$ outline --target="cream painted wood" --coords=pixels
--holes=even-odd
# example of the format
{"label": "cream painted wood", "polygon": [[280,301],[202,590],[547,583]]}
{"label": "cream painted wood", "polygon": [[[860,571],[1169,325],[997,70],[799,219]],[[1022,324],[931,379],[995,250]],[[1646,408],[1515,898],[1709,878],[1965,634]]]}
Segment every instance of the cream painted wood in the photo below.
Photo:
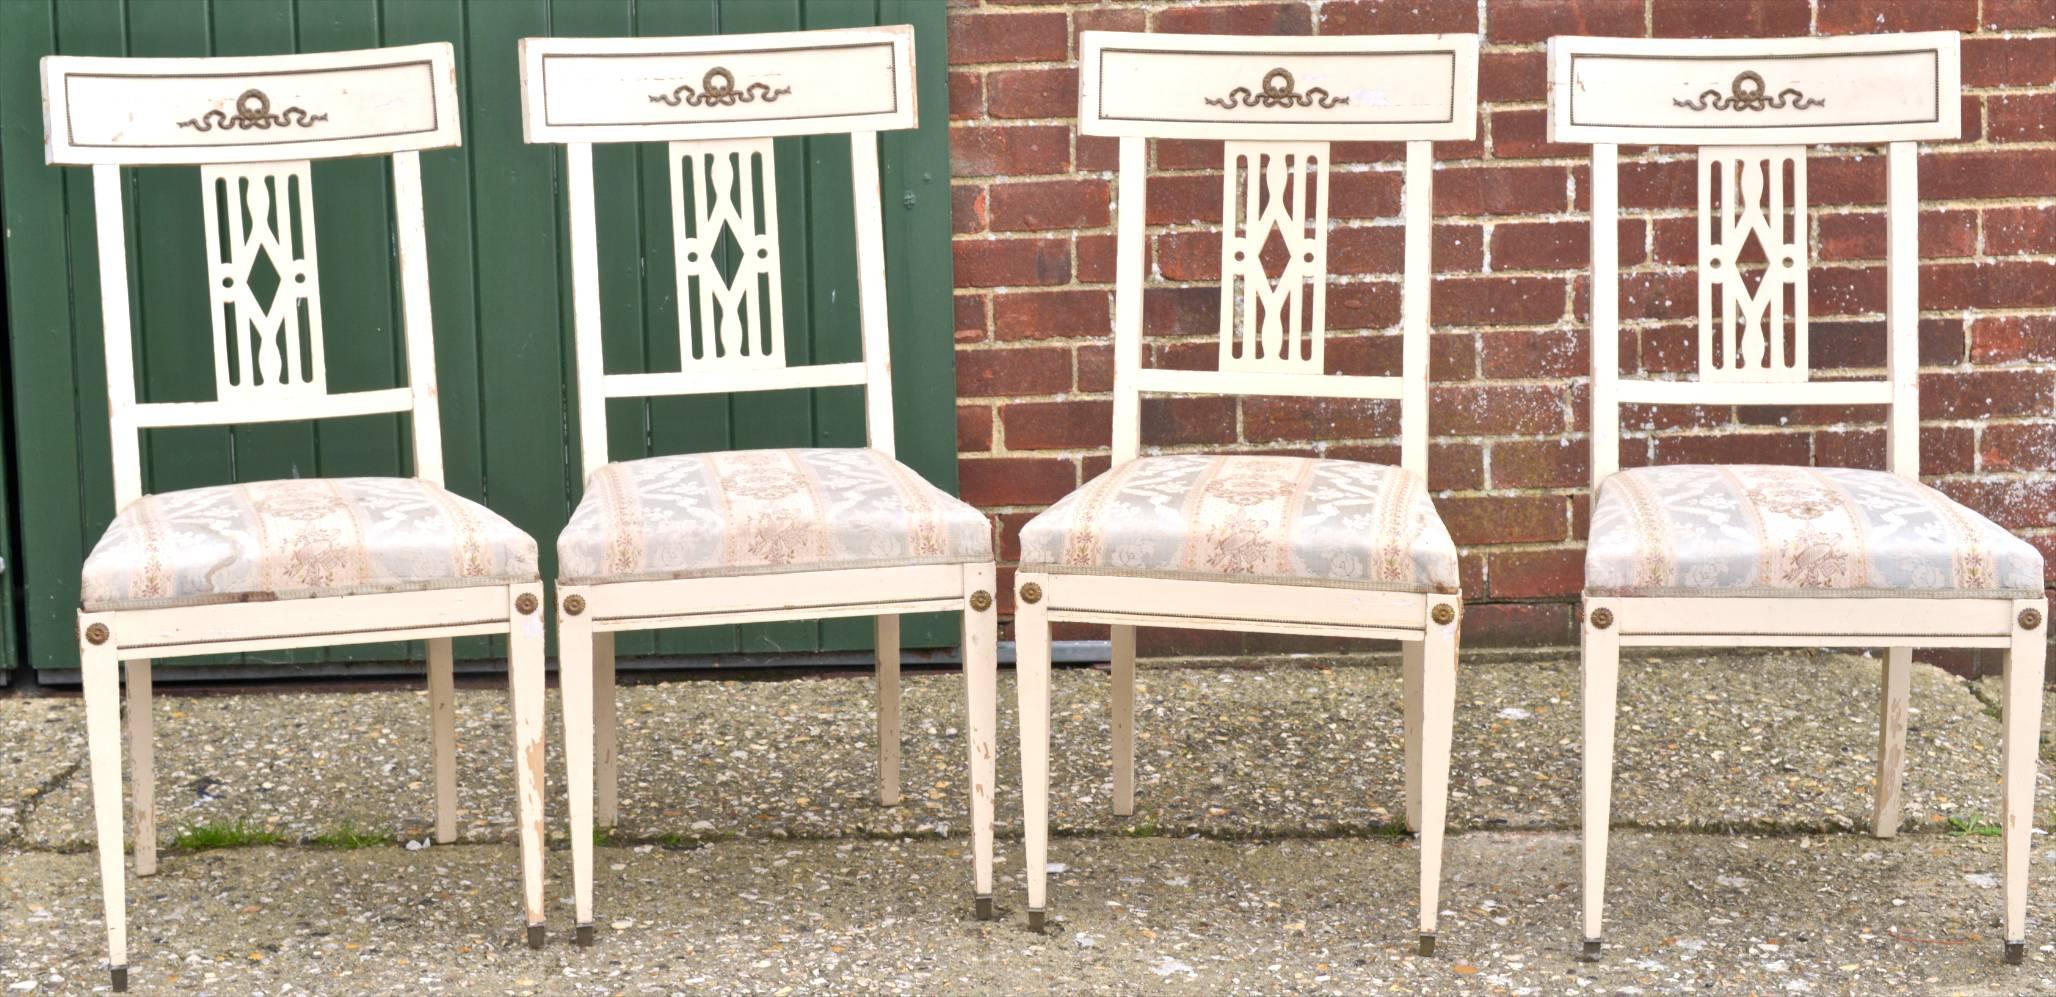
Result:
{"label": "cream painted wood", "polygon": [[[911,27],[872,28],[676,38],[529,38],[521,41],[524,135],[529,142],[565,144],[580,453],[585,477],[607,465],[606,399],[862,386],[868,447],[894,453],[891,359],[877,132],[916,125]],[[924,611],[963,612],[975,900],[980,917],[989,917],[992,903],[992,739],[997,642],[991,563],[839,568],[562,586],[559,591],[578,941],[594,937],[591,841],[597,791],[599,823],[611,826],[617,817],[613,637],[617,632],[740,623],[874,616],[876,640],[878,797],[888,807],[901,800],[899,616]],[[592,161],[592,142],[668,143],[683,360],[680,370],[610,374],[604,369]],[[784,351],[773,137],[848,134],[862,358],[855,362],[789,366]],[[743,266],[727,275],[713,265],[713,248],[726,236],[740,246]]]}
{"label": "cream painted wood", "polygon": [[[1320,374],[1324,371],[1325,308],[1329,181],[1327,142],[1229,142],[1225,143],[1222,241],[1219,370],[1287,374]],[[1283,250],[1283,268],[1275,277],[1269,273],[1264,251],[1275,236]]]}
{"label": "cream painted wood", "polygon": [[1887,414],[1887,466],[1892,472],[1917,478],[1919,474],[1918,234],[1917,145],[1910,141],[1896,141],[1888,146],[1887,233],[1887,378],[1891,404]]}
{"label": "cream painted wood", "polygon": [[878,762],[878,801],[881,806],[896,806],[900,802],[901,710],[900,668],[901,662],[900,623],[898,615],[876,616],[874,623],[875,678],[877,687],[876,729]]}
{"label": "cream painted wood", "polygon": [[[416,477],[443,481],[418,150],[456,146],[460,137],[451,46],[435,44],[379,50],[241,59],[142,59],[51,57],[43,60],[49,161],[92,166],[115,502],[124,507],[143,495],[139,436],[145,428],[310,420],[389,412],[410,414]],[[525,911],[532,945],[542,940],[542,629],[531,600],[540,599],[540,583],[79,613],[96,819],[108,916],[110,967],[117,986],[126,984],[120,750],[118,668],[128,663],[137,871],[147,876],[156,866],[150,667],[153,659],[395,641],[428,640],[438,841],[455,839],[454,736],[447,641],[462,635],[508,636]],[[337,394],[327,392],[310,160],[366,155],[391,155],[408,386]],[[204,231],[194,238],[195,251],[206,253],[217,398],[202,402],[143,403],[135,384],[122,166],[198,164]],[[251,285],[260,267],[277,275],[275,289]]]}
{"label": "cream painted wood", "polygon": [[1890,647],[1883,660],[1880,696],[1880,733],[1873,805],[1872,834],[1879,838],[1895,837],[1901,821],[1903,775],[1908,714],[1912,647]]}
{"label": "cream painted wood", "polygon": [[153,875],[157,866],[157,810],[155,789],[154,748],[153,686],[150,659],[134,659],[125,663],[128,702],[127,717],[131,771],[130,784],[135,872],[139,877]]}
{"label": "cream painted wood", "polygon": [[453,644],[451,638],[434,638],[425,642],[430,705],[435,795],[435,841],[441,845],[457,841],[457,800],[454,665]]}
{"label": "cream painted wood", "polygon": [[1418,749],[1419,818],[1417,832],[1420,855],[1419,882],[1419,932],[1423,939],[1433,939],[1437,930],[1444,832],[1446,820],[1461,607],[1458,598],[1440,595],[1429,598],[1431,610],[1444,607],[1452,613],[1449,623],[1438,623],[1431,617],[1426,622],[1421,666],[1419,724],[1422,734]]}
{"label": "cream painted wood", "polygon": [[1402,655],[1405,819],[1407,830],[1417,833],[1421,825],[1421,759],[1423,735],[1422,711],[1424,691],[1425,641],[1402,641],[1401,646]]}
{"label": "cream painted wood", "polygon": [[1433,143],[1417,140],[1407,142],[1404,187],[1404,238],[1402,314],[1402,370],[1407,374],[1397,379],[1401,390],[1402,468],[1425,478],[1427,472],[1428,441],[1429,297],[1432,270],[1431,257],[1433,240],[1432,197]]}
{"label": "cream painted wood", "polygon": [[[1050,628],[1045,594],[1061,587],[1050,584],[1053,577],[1018,571],[1016,579],[1015,639],[1024,836],[1024,871],[1027,884],[1028,922],[1031,930],[1042,930],[1047,906],[1048,822],[1048,774],[1050,739]],[[1032,584],[1045,595],[1033,601],[1024,595]]]}
{"label": "cream painted wood", "polygon": [[2034,795],[2045,679],[2048,616],[2046,600],[2022,600],[2015,603],[2016,614],[2039,613],[2038,626],[2017,628],[2004,665],[2003,745],[2002,776],[2004,789],[2002,826],[2004,917],[2008,961],[2020,962],[2024,954],[2027,897],[2035,820]]}
{"label": "cream painted wood", "polygon": [[1596,626],[1594,614],[1611,613],[1617,622],[1621,615],[1611,602],[1587,598],[1581,608],[1581,705],[1583,733],[1582,784],[1583,954],[1588,959],[1597,957],[1601,943],[1617,706],[1620,641],[1618,628]]}
{"label": "cream painted wood", "polygon": [[[1773,383],[1805,381],[1808,373],[1806,155],[1804,146],[1706,146],[1699,149],[1698,176],[1699,298],[1699,376],[1702,381]],[[1752,245],[1766,260],[1759,271],[1743,266]]]}
{"label": "cream painted wood", "polygon": [[1596,490],[1599,483],[1619,469],[1619,421],[1620,389],[1627,385],[1619,378],[1618,335],[1618,224],[1602,224],[1601,219],[1616,220],[1618,216],[1617,147],[1610,143],[1597,143],[1592,146],[1589,174],[1592,224],[1588,225],[1591,276],[1589,353],[1592,373],[1589,390],[1591,401],[1591,486]]}
{"label": "cream painted wood", "polygon": [[447,42],[366,50],[257,57],[151,58],[48,56],[42,60],[46,162],[67,165],[176,165],[251,163],[379,155],[458,146],[461,142],[453,50]]}
{"label": "cream painted wood", "polygon": [[1117,816],[1132,816],[1134,810],[1135,752],[1134,738],[1136,639],[1135,626],[1116,624],[1110,630],[1110,665],[1112,692],[1110,715],[1112,751],[1113,810]]}

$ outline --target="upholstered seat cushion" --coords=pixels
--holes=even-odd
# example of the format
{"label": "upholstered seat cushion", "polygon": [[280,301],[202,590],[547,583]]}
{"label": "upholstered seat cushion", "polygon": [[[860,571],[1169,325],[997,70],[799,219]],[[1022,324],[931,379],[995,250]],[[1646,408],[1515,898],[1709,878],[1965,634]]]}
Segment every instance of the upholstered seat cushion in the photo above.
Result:
{"label": "upholstered seat cushion", "polygon": [[1029,522],[1021,533],[1022,567],[1048,571],[1283,582],[1453,593],[1459,588],[1456,550],[1419,477],[1400,468],[1355,462],[1284,456],[1161,455],[1136,459],[1103,473]]}
{"label": "upholstered seat cushion", "polygon": [[583,498],[558,540],[559,578],[564,584],[872,566],[978,562],[992,559],[991,529],[983,514],[926,481],[915,471],[882,452],[869,449],[781,449],[678,455],[609,464],[589,476]]}
{"label": "upholstered seat cushion", "polygon": [[176,491],[141,497],[120,512],[82,566],[82,606],[90,611],[412,590],[530,581],[537,579],[537,545],[533,539],[492,511],[422,480],[395,478],[342,478],[263,481]]}
{"label": "upholstered seat cushion", "polygon": [[1746,465],[1680,465],[1631,469],[1601,482],[1592,517],[1584,580],[1587,593],[1611,595],[1967,595],[2038,598],[2043,585],[2043,559],[2034,547],[1932,488],[1897,474],[1867,470]]}

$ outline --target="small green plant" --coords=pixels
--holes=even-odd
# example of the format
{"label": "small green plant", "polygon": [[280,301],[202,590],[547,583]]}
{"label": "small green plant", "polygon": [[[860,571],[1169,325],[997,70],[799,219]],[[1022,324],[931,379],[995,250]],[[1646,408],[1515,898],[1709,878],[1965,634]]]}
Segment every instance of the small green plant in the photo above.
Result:
{"label": "small green plant", "polygon": [[1989,820],[1981,813],[1974,812],[1964,815],[1952,815],[1946,818],[1951,835],[1989,837],[2000,836],[2003,832],[2001,825]]}
{"label": "small green plant", "polygon": [[183,826],[176,834],[172,847],[186,851],[201,851],[226,848],[275,845],[285,842],[284,836],[277,832],[239,819],[234,821],[217,821]]}
{"label": "small green plant", "polygon": [[322,832],[310,838],[310,843],[318,847],[347,850],[393,845],[394,837],[384,832],[361,830],[349,821],[337,827]]}
{"label": "small green plant", "polygon": [[595,825],[593,829],[593,845],[600,847],[607,847],[611,844],[612,832],[611,828]]}
{"label": "small green plant", "polygon": [[1152,821],[1145,820],[1134,824],[1127,828],[1126,832],[1129,836],[1139,838],[1147,838],[1160,836],[1161,832],[1157,824]]}

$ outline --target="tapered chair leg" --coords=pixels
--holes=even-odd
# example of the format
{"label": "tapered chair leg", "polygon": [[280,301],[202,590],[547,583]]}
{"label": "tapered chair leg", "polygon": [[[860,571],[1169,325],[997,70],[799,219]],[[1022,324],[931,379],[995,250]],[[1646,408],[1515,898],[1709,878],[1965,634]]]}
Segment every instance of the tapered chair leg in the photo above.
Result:
{"label": "tapered chair leg", "polygon": [[609,631],[593,633],[592,688],[593,692],[594,780],[596,821],[599,827],[612,828],[618,826],[618,725],[617,688],[615,666],[615,633]]}
{"label": "tapered chair leg", "polygon": [[1040,578],[1022,578],[1015,617],[1025,853],[1029,928],[1041,932],[1047,914],[1048,774],[1050,711],[1050,637],[1046,609],[1046,586]]}
{"label": "tapered chair leg", "polygon": [[565,742],[565,756],[575,916],[574,944],[582,946],[592,944],[595,927],[593,917],[595,698],[597,679],[594,673],[595,641],[587,595],[581,592],[559,592],[559,678]]}
{"label": "tapered chair leg", "polygon": [[1402,642],[1404,767],[1405,809],[1404,818],[1408,831],[1418,833],[1421,827],[1421,769],[1423,672],[1425,641]]}
{"label": "tapered chair leg", "polygon": [[1893,647],[1888,649],[1883,663],[1880,697],[1880,729],[1872,829],[1875,838],[1895,837],[1901,821],[1903,776],[1908,714],[1912,647]]}
{"label": "tapered chair leg", "polygon": [[118,662],[115,647],[101,626],[101,642],[95,645],[89,636],[81,642],[81,666],[88,730],[89,762],[108,949],[108,961],[111,983],[116,991],[126,990],[127,978],[121,752],[121,711]]}
{"label": "tapered chair leg", "polygon": [[2035,815],[2034,797],[2045,673],[2047,606],[2042,600],[2020,600],[2013,607],[2017,624],[2004,666],[2003,746],[2003,821],[2002,826],[2005,944],[2004,961],[2015,964],[2024,961],[2027,896]]}
{"label": "tapered chair leg", "polygon": [[[1428,956],[1434,952],[1437,927],[1455,697],[1459,625],[1452,616],[1450,624],[1430,623],[1424,640],[1419,718],[1419,800],[1418,845],[1420,856],[1419,955]],[[1455,599],[1431,604],[1456,607]]]}
{"label": "tapered chair leg", "polygon": [[877,698],[876,709],[878,801],[881,806],[896,806],[900,801],[900,703],[900,618],[896,615],[880,615],[874,621]]}
{"label": "tapered chair leg", "polygon": [[509,659],[508,677],[513,724],[513,745],[516,764],[517,825],[520,844],[524,907],[529,947],[541,948],[545,933],[543,862],[544,858],[545,700],[544,633],[540,584],[509,586],[510,631],[508,639]]}
{"label": "tapered chair leg", "polygon": [[1113,810],[1117,816],[1128,817],[1134,813],[1135,778],[1135,737],[1134,714],[1136,647],[1136,630],[1133,625],[1116,625],[1111,626],[1111,707]]}
{"label": "tapered chair leg", "polygon": [[967,565],[964,574],[968,602],[963,621],[963,667],[965,676],[972,840],[974,864],[974,912],[979,921],[993,919],[994,829],[994,787],[996,775],[997,609],[993,601],[996,574],[992,564]]}
{"label": "tapered chair leg", "polygon": [[1618,624],[1611,607],[1587,602],[1581,642],[1584,750],[1583,761],[1583,944],[1581,956],[1589,961],[1599,958],[1602,934],[1619,662]]}
{"label": "tapered chair leg", "polygon": [[132,813],[132,842],[135,872],[139,877],[154,875],[157,870],[157,815],[154,786],[154,746],[153,685],[150,659],[130,659],[125,664],[127,687],[127,718],[131,773],[129,778]]}
{"label": "tapered chair leg", "polygon": [[440,844],[455,843],[457,836],[457,784],[455,750],[455,711],[453,641],[447,637],[426,640],[427,673],[431,714],[433,769],[435,792],[435,841]]}

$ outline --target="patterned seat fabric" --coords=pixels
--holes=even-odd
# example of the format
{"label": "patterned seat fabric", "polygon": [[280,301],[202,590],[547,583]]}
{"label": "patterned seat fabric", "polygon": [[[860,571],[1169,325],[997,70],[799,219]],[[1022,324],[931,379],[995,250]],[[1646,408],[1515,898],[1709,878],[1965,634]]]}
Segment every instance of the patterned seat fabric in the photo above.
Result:
{"label": "patterned seat fabric", "polygon": [[867,449],[782,449],[678,455],[609,464],[589,476],[583,498],[558,541],[559,579],[566,584],[873,566],[979,562],[992,559],[991,529],[984,514],[935,487],[910,468],[879,451]]}
{"label": "patterned seat fabric", "polygon": [[2039,598],[2043,584],[2043,560],[2034,547],[1932,488],[1898,475],[1870,470],[1747,465],[1682,465],[1631,469],[1602,481],[1593,514],[1586,562],[1585,591],[1597,595],[1968,595]]}
{"label": "patterned seat fabric", "polygon": [[1046,571],[1306,583],[1455,594],[1459,587],[1456,550],[1419,477],[1399,468],[1347,461],[1281,456],[1168,455],[1139,458],[1104,473],[1027,523],[1021,534],[1023,566]]}
{"label": "patterned seat fabric", "polygon": [[146,495],[121,511],[83,565],[82,606],[90,611],[430,589],[532,581],[538,577],[537,542],[499,515],[428,482],[402,478],[280,479]]}

